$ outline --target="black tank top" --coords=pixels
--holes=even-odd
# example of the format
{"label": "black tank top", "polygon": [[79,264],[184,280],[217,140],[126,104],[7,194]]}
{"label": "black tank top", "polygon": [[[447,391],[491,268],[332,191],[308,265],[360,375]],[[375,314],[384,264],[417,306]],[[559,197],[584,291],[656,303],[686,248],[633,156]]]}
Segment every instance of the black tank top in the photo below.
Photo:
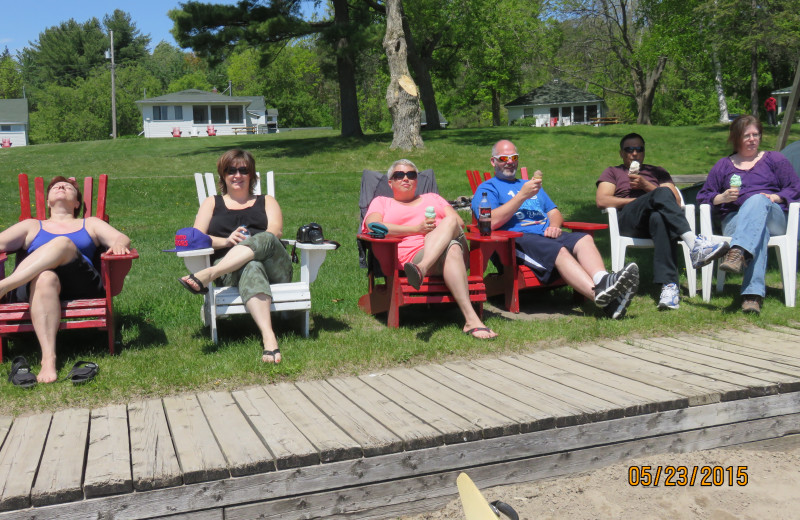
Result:
{"label": "black tank top", "polygon": [[[226,208],[222,195],[215,195],[215,205],[209,225],[208,234],[212,236],[227,237],[238,227],[243,226],[253,235],[266,231],[268,223],[265,207],[264,195],[257,195],[255,203],[251,206],[240,210],[233,210]],[[219,258],[226,254],[229,248],[215,250],[214,259]]]}

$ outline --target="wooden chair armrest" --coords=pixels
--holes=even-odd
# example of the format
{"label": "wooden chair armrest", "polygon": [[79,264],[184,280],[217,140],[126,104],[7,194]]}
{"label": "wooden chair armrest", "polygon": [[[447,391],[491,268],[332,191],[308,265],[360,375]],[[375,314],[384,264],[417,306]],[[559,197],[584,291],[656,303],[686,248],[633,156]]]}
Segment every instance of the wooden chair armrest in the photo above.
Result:
{"label": "wooden chair armrest", "polygon": [[368,242],[375,243],[394,243],[396,244],[401,242],[401,239],[397,237],[392,237],[376,238],[366,234],[361,233],[357,235],[357,238]]}
{"label": "wooden chair armrest", "polygon": [[387,237],[379,239],[372,237],[367,234],[357,234],[358,238],[370,244],[374,258],[378,261],[382,273],[387,276],[392,276],[401,269],[397,261],[397,247],[401,240],[399,237]]}
{"label": "wooden chair armrest", "polygon": [[111,262],[127,260],[131,260],[139,258],[138,251],[132,248],[128,254],[117,255],[108,253],[101,253],[101,261],[106,262],[106,261]]}
{"label": "wooden chair armrest", "polygon": [[115,255],[105,253],[101,254],[101,274],[108,298],[118,295],[121,291],[126,277],[132,265],[132,260],[139,257],[138,253],[136,249],[131,249],[130,253],[122,255]]}

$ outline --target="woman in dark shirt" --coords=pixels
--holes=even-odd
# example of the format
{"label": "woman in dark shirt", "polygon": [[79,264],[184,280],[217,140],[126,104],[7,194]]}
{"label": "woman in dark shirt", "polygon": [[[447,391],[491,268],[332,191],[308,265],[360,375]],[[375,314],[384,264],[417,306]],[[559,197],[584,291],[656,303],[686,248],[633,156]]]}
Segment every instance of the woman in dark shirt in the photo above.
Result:
{"label": "woman in dark shirt", "polygon": [[281,355],[271,323],[270,306],[272,299],[270,283],[286,283],[291,281],[292,271],[291,258],[281,243],[283,220],[280,206],[274,198],[268,195],[253,195],[256,182],[255,163],[251,154],[245,150],[234,149],[223,154],[217,162],[221,195],[209,197],[202,203],[195,220],[194,227],[210,236],[215,253],[215,262],[213,266],[184,277],[180,281],[186,288],[195,293],[207,291],[206,286],[219,278],[218,284],[225,286],[237,286],[247,309],[260,329],[263,344],[262,361],[268,363],[281,363]]}

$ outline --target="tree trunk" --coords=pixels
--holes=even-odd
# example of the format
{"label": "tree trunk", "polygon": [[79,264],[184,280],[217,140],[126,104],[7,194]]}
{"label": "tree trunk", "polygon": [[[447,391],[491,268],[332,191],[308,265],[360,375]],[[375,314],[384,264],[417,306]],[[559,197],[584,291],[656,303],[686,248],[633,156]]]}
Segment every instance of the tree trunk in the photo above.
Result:
{"label": "tree trunk", "polygon": [[637,124],[651,125],[651,115],[656,89],[659,82],[667,61],[666,56],[660,56],[653,70],[648,73],[641,87],[634,77],[638,113],[637,118]]}
{"label": "tree trunk", "polygon": [[435,98],[433,86],[428,66],[424,59],[419,53],[414,42],[407,19],[404,14],[402,16],[403,28],[407,44],[408,60],[414,72],[420,91],[421,100],[426,112],[426,130],[437,130],[441,129],[441,123],[437,104]]}
{"label": "tree trunk", "polygon": [[722,83],[722,76],[721,65],[715,48],[712,52],[712,60],[714,71],[714,81],[717,94],[720,115],[719,122],[721,123],[725,123],[729,122],[729,116],[726,99]]}
{"label": "tree trunk", "polygon": [[[355,74],[355,65],[349,45],[349,41],[346,36],[342,36],[335,42],[336,63],[340,94],[341,120],[341,136],[346,137],[359,137],[363,135],[360,125]],[[334,24],[346,28],[349,23],[349,9],[347,0],[333,0],[334,10]],[[342,30],[340,34],[346,34],[346,30]]]}
{"label": "tree trunk", "polygon": [[393,122],[393,139],[390,149],[410,150],[416,147],[420,148],[424,147],[420,132],[420,118],[419,95],[417,87],[409,74],[407,62],[407,50],[402,21],[402,9],[401,0],[386,0],[386,32],[383,44],[387,56],[391,80],[387,90],[386,98]]}
{"label": "tree trunk", "polygon": [[752,115],[758,117],[758,110],[759,106],[758,95],[758,58],[756,45],[755,44],[751,50],[751,86],[750,90],[751,106],[751,111]]}
{"label": "tree trunk", "polygon": [[499,93],[496,88],[492,87],[491,90],[491,98],[492,120],[492,126],[500,126],[501,122],[500,109],[500,104]]}

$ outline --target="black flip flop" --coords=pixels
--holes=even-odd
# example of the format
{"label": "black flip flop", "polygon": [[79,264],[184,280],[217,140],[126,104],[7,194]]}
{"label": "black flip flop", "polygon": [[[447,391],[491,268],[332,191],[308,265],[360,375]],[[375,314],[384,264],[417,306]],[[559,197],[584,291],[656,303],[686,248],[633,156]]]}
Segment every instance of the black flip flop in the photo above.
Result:
{"label": "black flip flop", "polygon": [[85,361],[81,360],[76,362],[67,377],[74,385],[88,383],[97,375],[99,368],[97,364],[93,362]]}
{"label": "black flip flop", "polygon": [[194,294],[204,294],[208,293],[208,288],[204,286],[200,280],[193,275],[195,274],[189,274],[189,279],[195,282],[200,289],[196,289],[187,282],[182,277],[177,280],[189,291]]}
{"label": "black flip flop", "polygon": [[404,271],[406,275],[408,282],[414,289],[419,290],[421,286],[423,280],[423,276],[421,271],[418,266],[410,262],[404,263]]}
{"label": "black flip flop", "polygon": [[26,389],[30,389],[37,384],[37,379],[35,375],[30,372],[30,366],[24,356],[17,356],[12,362],[8,380],[15,386]]}
{"label": "black flip flop", "polygon": [[265,348],[262,352],[262,356],[272,356],[273,358],[273,363],[271,364],[278,364],[276,356],[281,353],[279,348],[277,348],[273,350],[267,350]]}

